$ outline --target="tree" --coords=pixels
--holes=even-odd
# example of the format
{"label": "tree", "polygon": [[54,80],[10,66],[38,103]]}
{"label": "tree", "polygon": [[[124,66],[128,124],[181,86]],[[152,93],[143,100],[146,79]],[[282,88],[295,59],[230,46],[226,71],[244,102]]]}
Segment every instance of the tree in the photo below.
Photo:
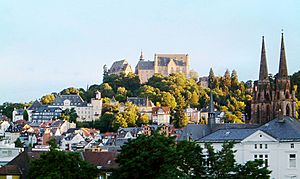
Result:
{"label": "tree", "polygon": [[190,69],[190,78],[196,81],[195,82],[199,81],[198,80],[199,76],[198,72],[192,69],[191,71]]}
{"label": "tree", "polygon": [[140,126],[143,124],[148,124],[149,122],[149,118],[147,114],[142,114],[144,115],[140,115],[137,121],[137,125]]}
{"label": "tree", "polygon": [[112,97],[114,96],[114,92],[112,87],[107,83],[104,83],[100,85],[100,91],[103,97],[113,98]]}
{"label": "tree", "polygon": [[126,144],[121,147],[122,149],[120,153],[117,158],[117,162],[119,163],[119,167],[116,172],[113,173],[113,176],[120,179],[125,178],[169,178],[200,178],[203,173],[203,163],[201,158],[202,156],[202,148],[195,143],[189,142],[180,142],[176,145],[174,138],[161,135],[157,132],[154,132],[154,134],[150,136],[141,135],[135,140],[131,140]]}
{"label": "tree", "polygon": [[95,123],[94,127],[98,129],[100,129],[101,132],[105,132],[112,131],[112,125],[113,121],[115,118],[115,116],[113,112],[106,112],[101,116],[100,120],[95,121]]}
{"label": "tree", "polygon": [[76,123],[76,121],[78,117],[78,116],[75,109],[73,108],[69,109],[67,109],[63,111],[61,116],[59,117],[63,120],[66,120],[67,121]]}
{"label": "tree", "polygon": [[227,179],[232,178],[238,178],[236,179],[245,178],[253,179],[260,178],[269,178],[271,172],[267,167],[263,167],[263,161],[256,161],[258,160],[252,161],[248,161],[244,164],[237,164],[234,158],[234,153],[236,152],[233,148],[234,144],[231,142],[224,142],[221,150],[217,152],[214,149],[211,144],[207,143],[205,147],[207,151],[206,166],[206,171],[207,176],[204,178],[223,178]]}
{"label": "tree", "polygon": [[60,94],[65,95],[75,94],[79,94],[80,93],[79,89],[78,89],[74,87],[70,87],[66,89],[65,89],[60,92]]}
{"label": "tree", "polygon": [[174,116],[174,120],[173,122],[176,128],[180,128],[185,127],[188,123],[188,119],[184,111],[184,106],[185,104],[183,96],[179,95],[178,100],[178,104],[176,108],[175,107]]}
{"label": "tree", "polygon": [[172,94],[168,92],[162,92],[160,96],[161,96],[161,100],[160,102],[161,106],[165,106],[170,107],[171,111],[172,110],[177,106],[176,100]]}
{"label": "tree", "polygon": [[124,128],[128,127],[128,124],[125,118],[124,117],[123,113],[118,113],[114,119],[112,123],[112,126],[115,131],[120,127]]}
{"label": "tree", "polygon": [[29,117],[29,115],[27,111],[28,110],[24,110],[23,115],[23,119],[27,121],[28,121]]}
{"label": "tree", "polygon": [[29,174],[29,178],[53,178],[60,179],[69,178],[88,179],[88,178],[92,179],[97,177],[98,173],[98,169],[94,166],[90,164],[85,161],[83,161],[79,153],[71,152],[58,151],[55,140],[50,140],[50,151],[40,155],[40,158],[34,160],[30,163]]}
{"label": "tree", "polygon": [[15,147],[23,148],[24,147],[22,142],[21,142],[20,138],[16,138],[18,139],[13,143],[15,143]]}
{"label": "tree", "polygon": [[55,95],[53,94],[47,94],[49,95],[44,95],[41,99],[41,103],[45,105],[52,104],[55,99]]}

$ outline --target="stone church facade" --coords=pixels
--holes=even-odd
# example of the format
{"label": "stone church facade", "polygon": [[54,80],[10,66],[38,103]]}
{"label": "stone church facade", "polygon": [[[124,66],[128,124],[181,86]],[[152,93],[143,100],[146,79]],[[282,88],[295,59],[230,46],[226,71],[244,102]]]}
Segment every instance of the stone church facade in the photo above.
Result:
{"label": "stone church facade", "polygon": [[189,55],[187,54],[155,54],[154,59],[154,61],[146,61],[143,56],[143,53],[141,53],[140,59],[136,67],[135,72],[139,76],[141,83],[146,83],[150,77],[151,78],[155,73],[163,74],[161,75],[167,76],[171,74],[172,73],[182,73],[186,75],[186,77],[189,77],[189,72],[190,66],[189,61],[190,63]]}
{"label": "stone church facade", "polygon": [[262,124],[267,122],[281,115],[293,117],[295,118],[296,113],[295,106],[296,108],[295,97],[295,93],[292,89],[289,77],[288,76],[287,64],[286,59],[283,33],[282,32],[281,41],[281,46],[279,66],[279,70],[274,83],[269,81],[266,54],[264,38],[263,36],[262,41],[261,59],[260,66],[259,79],[254,82],[253,91],[253,98],[251,104],[251,123],[255,123]]}

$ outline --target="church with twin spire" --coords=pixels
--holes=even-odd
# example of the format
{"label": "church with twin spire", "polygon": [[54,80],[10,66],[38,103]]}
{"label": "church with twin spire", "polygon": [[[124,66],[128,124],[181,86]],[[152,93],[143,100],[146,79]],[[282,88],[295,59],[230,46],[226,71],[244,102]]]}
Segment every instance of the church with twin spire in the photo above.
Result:
{"label": "church with twin spire", "polygon": [[281,39],[281,45],[280,54],[279,69],[274,82],[269,80],[268,71],[265,44],[264,37],[262,37],[262,41],[261,58],[260,64],[259,79],[254,82],[253,91],[253,98],[251,102],[251,123],[255,123],[260,124],[266,123],[280,115],[289,116],[295,118],[296,113],[295,92],[292,88],[288,74],[286,58],[284,40],[284,36],[282,32]]}

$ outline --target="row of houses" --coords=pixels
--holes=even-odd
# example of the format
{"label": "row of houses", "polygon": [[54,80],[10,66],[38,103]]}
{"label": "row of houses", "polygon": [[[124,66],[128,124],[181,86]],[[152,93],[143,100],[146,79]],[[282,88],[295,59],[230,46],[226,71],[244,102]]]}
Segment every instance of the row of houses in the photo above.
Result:
{"label": "row of houses", "polygon": [[100,118],[102,109],[102,105],[101,92],[97,91],[94,98],[92,98],[90,103],[86,102],[77,94],[61,95],[57,95],[52,103],[48,105],[43,105],[40,101],[36,100],[29,108],[25,109],[15,109],[12,114],[14,122],[23,119],[23,115],[25,110],[27,111],[28,115],[28,121],[37,123],[46,122],[50,121],[54,119],[58,119],[62,114],[64,110],[69,109],[69,110],[73,108],[76,112],[78,116],[76,121],[85,122],[90,121],[94,121]]}

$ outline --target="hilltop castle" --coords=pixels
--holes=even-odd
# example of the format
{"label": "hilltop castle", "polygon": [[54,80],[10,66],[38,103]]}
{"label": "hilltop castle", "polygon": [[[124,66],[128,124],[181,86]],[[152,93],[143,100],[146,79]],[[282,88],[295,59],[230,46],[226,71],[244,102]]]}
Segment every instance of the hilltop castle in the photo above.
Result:
{"label": "hilltop castle", "polygon": [[188,54],[155,54],[154,57],[154,61],[148,61],[144,60],[143,53],[141,52],[140,60],[139,61],[135,69],[135,73],[139,76],[141,83],[144,83],[148,81],[148,79],[152,77],[155,73],[159,73],[165,75],[163,76],[167,76],[172,73],[176,73],[176,72],[185,74],[187,78],[188,76],[189,78],[189,58]]}
{"label": "hilltop castle", "polygon": [[[142,51],[140,57],[139,61],[136,66],[135,71],[135,72],[139,77],[141,83],[146,83],[154,74],[158,73],[163,75],[166,76],[170,75],[171,73],[175,73],[177,72],[182,73],[186,75],[186,77],[189,77],[190,67],[189,61],[190,61],[188,54],[155,54],[154,57],[154,61],[145,60]],[[127,74],[133,71],[129,63],[128,63],[126,59],[114,62],[110,69],[107,69],[105,64],[104,69],[105,73],[106,71],[109,75],[113,74],[120,75],[118,74],[123,73]]]}
{"label": "hilltop castle", "polygon": [[282,32],[281,41],[281,46],[279,67],[279,71],[276,76],[275,83],[271,83],[268,76],[268,72],[265,47],[264,36],[262,39],[262,43],[261,58],[259,76],[259,80],[254,82],[253,93],[253,98],[251,104],[251,122],[261,124],[265,123],[281,115],[289,116],[295,118],[296,113],[295,106],[295,91],[292,90],[290,80],[288,76],[287,64],[286,59],[283,33]]}

